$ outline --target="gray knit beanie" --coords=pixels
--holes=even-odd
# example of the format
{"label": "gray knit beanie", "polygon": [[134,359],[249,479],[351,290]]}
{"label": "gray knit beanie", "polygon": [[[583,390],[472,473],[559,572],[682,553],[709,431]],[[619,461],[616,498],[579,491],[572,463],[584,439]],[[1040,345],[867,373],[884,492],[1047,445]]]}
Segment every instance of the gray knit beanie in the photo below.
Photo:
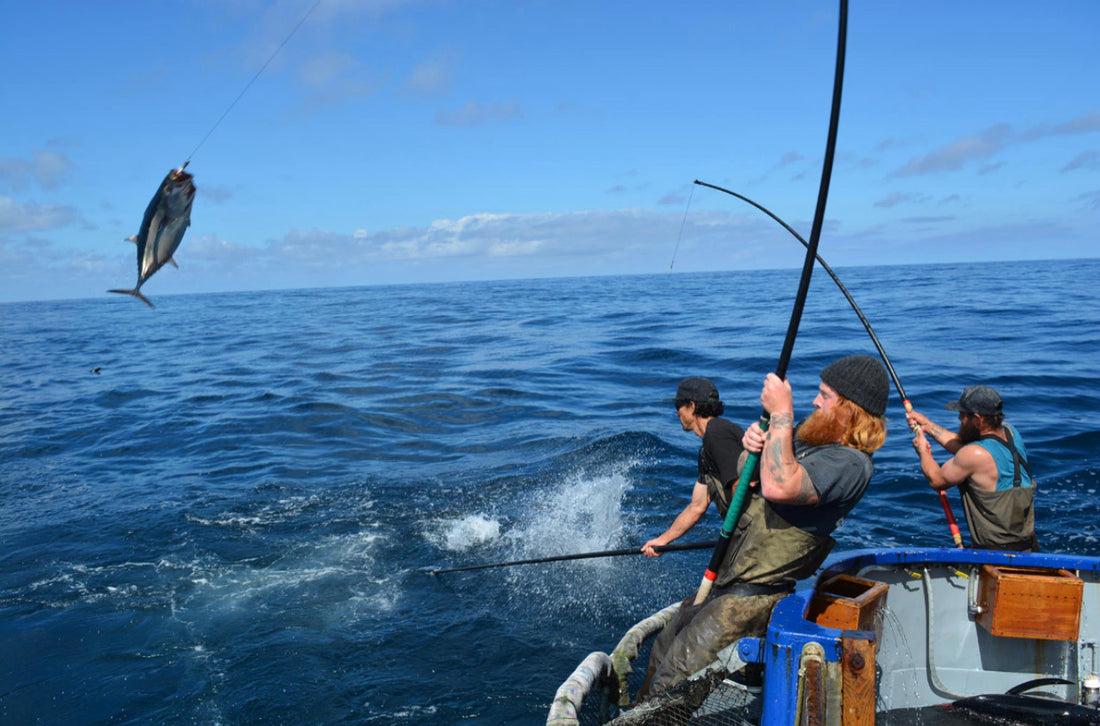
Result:
{"label": "gray knit beanie", "polygon": [[885,369],[878,359],[868,355],[851,355],[840,359],[825,367],[820,376],[821,380],[834,389],[842,396],[852,401],[874,416],[881,416],[885,413],[889,392],[889,379]]}

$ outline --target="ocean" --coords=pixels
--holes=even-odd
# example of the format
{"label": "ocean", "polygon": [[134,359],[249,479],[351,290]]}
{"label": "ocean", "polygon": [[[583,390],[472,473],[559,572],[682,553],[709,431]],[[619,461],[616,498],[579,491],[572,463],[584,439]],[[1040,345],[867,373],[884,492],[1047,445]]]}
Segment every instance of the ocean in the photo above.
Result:
{"label": "ocean", "polygon": [[[633,547],[662,532],[690,498],[699,439],[681,430],[670,402],[680,378],[699,374],[715,380],[731,419],[745,425],[759,418],[759,386],[778,361],[800,271],[784,270],[512,281],[170,296],[148,291],[157,309],[120,297],[0,305],[0,496],[0,724],[541,724],[558,685],[591,650],[610,650],[631,624],[694,591],[710,555],[705,551],[590,559],[432,575],[434,569]],[[1044,551],[1100,554],[1100,524],[1095,509],[1100,482],[1100,259],[837,269],[877,333],[915,407],[945,426],[956,422],[944,405],[975,382],[996,387],[1027,445],[1038,482],[1037,527]],[[867,495],[837,532],[837,551],[872,546],[951,546],[939,499],[922,480],[896,393],[888,407],[889,435]],[[797,417],[809,413],[822,366],[845,354],[876,353],[862,325],[827,275],[817,270],[789,368]],[[714,539],[721,524],[713,508],[684,541]]]}

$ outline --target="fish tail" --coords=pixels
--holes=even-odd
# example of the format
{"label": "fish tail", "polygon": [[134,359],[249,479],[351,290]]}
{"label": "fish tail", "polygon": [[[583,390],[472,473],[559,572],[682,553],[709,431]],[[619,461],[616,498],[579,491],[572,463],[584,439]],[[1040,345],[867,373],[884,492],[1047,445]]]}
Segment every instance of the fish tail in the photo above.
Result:
{"label": "fish tail", "polygon": [[151,308],[155,308],[152,302],[145,297],[138,288],[134,289],[127,290],[121,289],[110,289],[108,292],[131,295],[141,300]]}

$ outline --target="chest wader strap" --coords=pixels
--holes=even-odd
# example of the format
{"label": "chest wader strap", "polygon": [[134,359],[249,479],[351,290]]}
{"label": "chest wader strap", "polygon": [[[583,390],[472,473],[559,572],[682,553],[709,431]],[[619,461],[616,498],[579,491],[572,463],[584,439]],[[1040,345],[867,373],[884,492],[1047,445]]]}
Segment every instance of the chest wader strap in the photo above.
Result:
{"label": "chest wader strap", "polygon": [[1014,468],[1013,487],[1019,487],[1022,482],[1021,468],[1026,471],[1034,486],[1035,483],[1034,478],[1026,461],[1020,454],[1016,446],[1011,431],[1006,425],[1004,429],[1005,435],[1004,439],[993,434],[988,434],[981,436],[979,440],[992,440],[997,442],[1006,447],[1011,454]]}

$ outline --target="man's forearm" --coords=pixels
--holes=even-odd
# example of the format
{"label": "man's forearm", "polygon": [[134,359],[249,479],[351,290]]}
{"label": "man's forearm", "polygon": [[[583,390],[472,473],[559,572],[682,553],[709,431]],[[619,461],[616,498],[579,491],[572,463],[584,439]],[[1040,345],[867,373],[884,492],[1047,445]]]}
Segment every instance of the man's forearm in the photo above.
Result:
{"label": "man's forearm", "polygon": [[925,432],[941,445],[944,449],[953,454],[960,448],[961,443],[958,439],[957,433],[948,430],[937,424],[929,422],[924,428]]}
{"label": "man's forearm", "polygon": [[920,452],[920,459],[921,469],[926,479],[932,488],[937,491],[943,490],[949,487],[944,477],[940,466],[933,457],[930,451],[926,449]]}
{"label": "man's forearm", "polygon": [[665,532],[659,538],[666,544],[674,541],[686,533],[698,522],[701,517],[702,512],[697,512],[690,506],[683,510]]}
{"label": "man's forearm", "polygon": [[794,504],[810,504],[818,498],[807,473],[795,458],[793,448],[793,413],[784,412],[771,415],[764,448],[761,453],[761,494],[770,501]]}

